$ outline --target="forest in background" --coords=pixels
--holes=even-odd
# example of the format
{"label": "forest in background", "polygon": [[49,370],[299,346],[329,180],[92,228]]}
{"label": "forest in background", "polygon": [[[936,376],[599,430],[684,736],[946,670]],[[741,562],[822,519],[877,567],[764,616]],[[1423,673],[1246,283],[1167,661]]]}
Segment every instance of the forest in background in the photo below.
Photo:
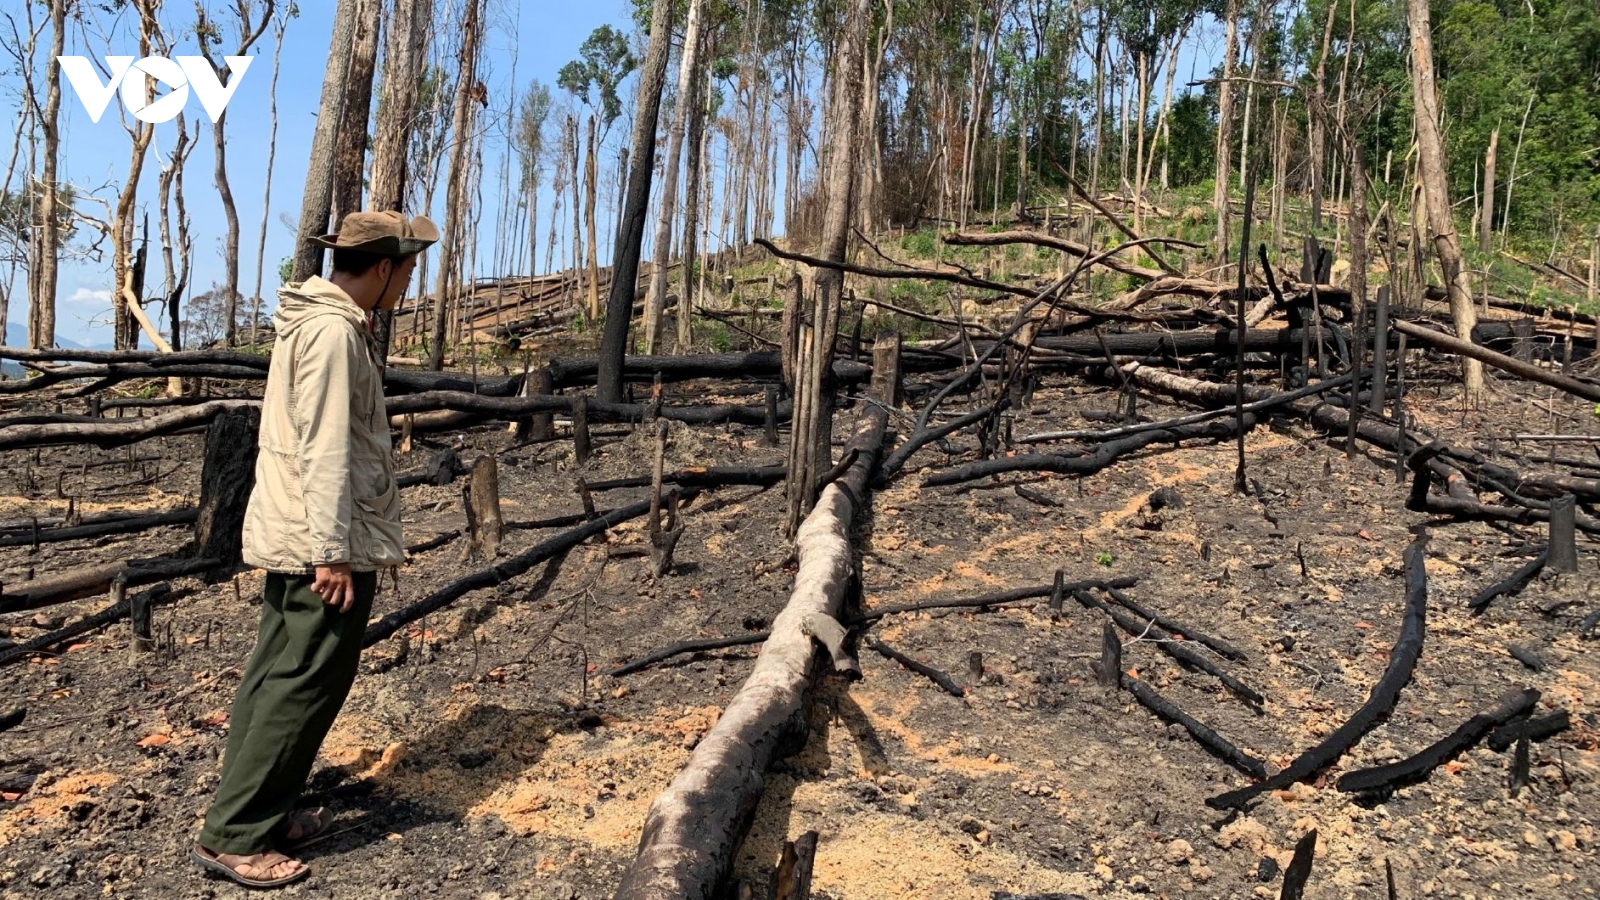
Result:
{"label": "forest in background", "polygon": [[[1404,245],[1422,208],[1409,4],[1395,0],[1340,2],[888,2],[866,10],[859,157],[852,169],[852,223],[861,234],[1071,216],[1074,178],[1095,195],[1121,198],[1134,230],[1201,241],[1216,265],[1233,251],[1248,169],[1259,168],[1261,228],[1283,248],[1312,233],[1347,257],[1356,151],[1365,174],[1368,230],[1380,241],[1373,279],[1406,282]],[[683,260],[688,302],[706,293],[704,255],[779,236],[800,247],[819,238],[845,2],[636,2],[631,31],[604,25],[576,48],[554,84],[531,82],[492,94],[483,83],[483,49],[495,30],[535,27],[495,0],[340,0],[331,59],[318,122],[367,122],[317,135],[297,228],[305,236],[361,205],[431,211],[446,225],[443,242],[413,291],[445,299],[430,310],[434,365],[454,338],[449,314],[474,278],[570,270],[570,293],[588,321],[604,319],[601,268],[642,250],[651,261]],[[36,0],[4,13],[5,81],[22,114],[0,185],[0,317],[27,302],[30,344],[53,343],[57,256],[83,254],[105,266],[119,348],[147,342],[237,344],[261,319],[276,281],[305,277],[315,261],[263,259],[271,196],[233,197],[228,180],[227,123],[179,118],[162,155],[150,151],[155,127],[123,117],[130,157],[124,182],[88,189],[60,169],[60,76],[44,61],[67,46],[98,54],[135,42],[140,53],[255,54],[274,77],[299,10],[284,2],[94,4],[76,0]],[[1523,292],[1534,302],[1585,302],[1585,268],[1600,230],[1600,11],[1585,1],[1446,2],[1428,7],[1448,198],[1468,270],[1492,291]],[[1571,299],[1518,279],[1504,252],[1573,273]],[[194,253],[219,252],[225,274],[213,285],[189,283]],[[224,234],[196,234],[194,207],[220,202]],[[214,147],[212,172],[184,171],[188,153],[201,141]],[[649,161],[642,200],[630,178],[640,156]],[[653,318],[638,345],[658,346]],[[1413,253],[1409,278],[1427,281]],[[649,40],[658,22],[672,40]],[[687,315],[676,343],[689,347]]]}

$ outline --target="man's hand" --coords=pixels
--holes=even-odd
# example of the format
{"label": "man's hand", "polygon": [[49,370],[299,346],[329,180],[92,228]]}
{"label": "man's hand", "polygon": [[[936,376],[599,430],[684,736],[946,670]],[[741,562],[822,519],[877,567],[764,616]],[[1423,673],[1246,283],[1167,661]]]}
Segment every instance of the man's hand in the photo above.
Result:
{"label": "man's hand", "polygon": [[327,605],[338,607],[340,612],[347,612],[356,600],[350,566],[346,563],[328,565],[316,565],[315,570],[315,579],[311,589],[321,597]]}

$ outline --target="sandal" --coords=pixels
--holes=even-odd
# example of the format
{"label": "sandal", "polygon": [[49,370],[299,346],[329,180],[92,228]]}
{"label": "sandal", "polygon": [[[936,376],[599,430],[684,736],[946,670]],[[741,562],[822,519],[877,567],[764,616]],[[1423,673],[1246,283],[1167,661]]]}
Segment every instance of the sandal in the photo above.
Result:
{"label": "sandal", "polygon": [[[226,878],[245,887],[259,889],[277,888],[299,881],[310,874],[310,868],[296,860],[274,851],[245,856],[229,854],[217,854],[197,844],[190,852],[191,859],[210,874]],[[260,878],[245,874],[243,870],[248,869],[254,872],[269,873],[286,863],[293,863],[299,868],[287,875],[277,878]],[[224,861],[224,857],[231,857],[238,861],[231,865]]]}
{"label": "sandal", "polygon": [[334,814],[324,806],[314,808],[296,810],[287,815],[276,831],[275,838],[282,848],[290,850],[308,844],[328,831],[334,821]]}

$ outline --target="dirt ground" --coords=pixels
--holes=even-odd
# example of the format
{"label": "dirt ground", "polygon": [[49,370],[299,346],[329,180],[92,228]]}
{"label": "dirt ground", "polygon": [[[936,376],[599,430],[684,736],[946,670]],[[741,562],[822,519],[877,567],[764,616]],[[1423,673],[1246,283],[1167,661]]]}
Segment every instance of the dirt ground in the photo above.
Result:
{"label": "dirt ground", "polygon": [[[876,653],[862,652],[863,682],[819,684],[805,750],[777,764],[738,861],[738,875],[755,878],[775,865],[784,839],[819,831],[814,896],[832,898],[1277,898],[1293,844],[1311,828],[1321,836],[1307,898],[1387,898],[1386,866],[1400,898],[1581,898],[1600,892],[1600,661],[1576,624],[1596,608],[1596,545],[1580,538],[1581,573],[1544,579],[1473,618],[1466,598],[1522,564],[1541,530],[1439,521],[1406,510],[1392,460],[1286,422],[1250,434],[1247,455],[1260,496],[1234,494],[1232,444],[1155,448],[1088,478],[1012,476],[971,489],[919,487],[924,471],[952,457],[929,446],[861,521],[865,606],[970,595],[1067,579],[1138,575],[1131,597],[1250,654],[1228,669],[1268,698],[1258,714],[1208,676],[1179,668],[1148,639],[1125,638],[1124,667],[1247,751],[1280,768],[1351,715],[1383,671],[1404,608],[1400,555],[1418,527],[1430,524],[1428,629],[1422,659],[1395,712],[1316,782],[1268,794],[1244,814],[1222,815],[1203,801],[1248,779],[1092,675],[1104,616],[1072,603],[1055,619],[1044,603],[886,617],[873,635],[969,686],[959,699]],[[780,532],[781,487],[710,490],[687,507],[674,572],[653,579],[643,519],[626,524],[498,589],[473,593],[414,627],[372,649],[308,789],[339,810],[336,833],[307,852],[315,873],[284,896],[503,898],[608,898],[633,851],[646,810],[744,680],[758,646],[682,658],[618,680],[612,667],[678,640],[761,630],[786,602],[793,578]],[[202,876],[184,858],[217,779],[232,693],[253,641],[262,578],[250,571],[157,610],[161,650],[131,661],[125,624],[0,670],[0,706],[27,705],[27,723],[0,736],[0,896],[234,898],[245,892]],[[201,438],[148,441],[133,450],[145,463],[83,467],[129,453],[76,448],[2,454],[0,519],[64,512],[70,496],[81,511],[181,506],[196,500]],[[1360,804],[1332,787],[1338,773],[1400,759],[1438,739],[1515,685],[1541,690],[1540,712],[1569,709],[1573,728],[1533,748],[1532,784],[1513,799],[1506,786],[1510,757],[1482,746],[1383,802]],[[437,446],[455,446],[466,461],[495,452],[508,521],[578,512],[570,441],[513,449],[503,426],[420,443],[400,467],[419,472]],[[1584,406],[1502,382],[1484,413],[1463,414],[1450,389],[1425,382],[1411,393],[1425,426],[1455,440],[1559,427],[1600,431]],[[0,550],[0,581],[10,583],[99,561],[170,553],[189,536],[170,527],[121,538]],[[759,428],[673,426],[667,466],[779,464],[782,451],[758,447]],[[1114,408],[1114,390],[1058,378],[1014,424],[1017,435],[1089,424],[1081,413]],[[413,558],[378,595],[379,615],[475,569],[457,541]],[[409,543],[464,525],[458,485],[403,491]],[[648,473],[647,435],[608,425],[584,474],[590,480]],[[0,618],[0,638],[20,642],[104,604],[98,599]],[[502,553],[517,554],[551,532],[509,531]],[[1163,486],[1177,490],[1183,507],[1150,511],[1147,497]],[[1535,673],[1507,653],[1512,643],[1536,651],[1549,665]],[[643,499],[644,488],[600,494],[602,507]],[[1013,492],[1019,481],[1061,505],[1048,508]],[[1146,398],[1140,413],[1158,419],[1179,410]],[[948,449],[969,455],[975,438],[959,436]]]}

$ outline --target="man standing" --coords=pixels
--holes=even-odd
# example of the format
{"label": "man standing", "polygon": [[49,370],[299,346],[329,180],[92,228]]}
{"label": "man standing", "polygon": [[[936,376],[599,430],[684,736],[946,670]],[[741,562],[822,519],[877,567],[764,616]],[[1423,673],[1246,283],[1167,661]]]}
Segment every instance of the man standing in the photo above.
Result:
{"label": "man standing", "polygon": [[293,811],[321,745],[351,688],[380,570],[403,562],[399,497],[394,477],[380,365],[368,320],[374,310],[392,310],[407,286],[418,254],[438,239],[437,227],[423,216],[408,220],[397,212],[359,212],[346,215],[339,232],[314,241],[333,250],[331,279],[313,278],[281,289],[274,319],[277,336],[263,401],[255,485],[248,504],[243,536],[243,560],[267,571],[258,640],[233,704],[221,782],[191,857],[205,869],[250,887],[275,887],[305,878],[310,868],[284,853],[324,831],[332,822],[326,809]]}

